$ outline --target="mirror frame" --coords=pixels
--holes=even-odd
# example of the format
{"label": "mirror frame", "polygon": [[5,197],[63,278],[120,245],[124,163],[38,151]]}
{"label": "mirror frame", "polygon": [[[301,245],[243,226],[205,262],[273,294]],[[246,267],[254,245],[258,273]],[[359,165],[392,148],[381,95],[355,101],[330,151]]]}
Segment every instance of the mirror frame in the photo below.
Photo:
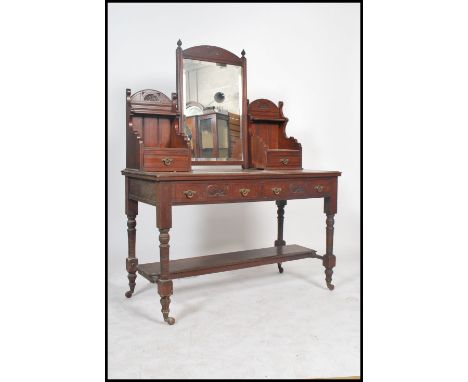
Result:
{"label": "mirror frame", "polygon": [[241,107],[241,117],[240,125],[242,137],[242,160],[233,160],[213,161],[195,160],[191,159],[191,164],[196,166],[201,165],[241,165],[244,169],[249,168],[249,160],[248,156],[249,152],[248,146],[247,115],[248,110],[247,91],[247,61],[245,57],[245,52],[243,49],[240,58],[231,52],[219,47],[206,45],[195,46],[184,50],[181,47],[182,43],[180,39],[177,43],[178,47],[176,50],[176,75],[177,101],[178,109],[180,113],[179,117],[178,132],[182,134],[184,123],[184,115],[185,105],[183,105],[184,86],[183,81],[184,59],[189,59],[234,65],[241,67],[242,82]]}

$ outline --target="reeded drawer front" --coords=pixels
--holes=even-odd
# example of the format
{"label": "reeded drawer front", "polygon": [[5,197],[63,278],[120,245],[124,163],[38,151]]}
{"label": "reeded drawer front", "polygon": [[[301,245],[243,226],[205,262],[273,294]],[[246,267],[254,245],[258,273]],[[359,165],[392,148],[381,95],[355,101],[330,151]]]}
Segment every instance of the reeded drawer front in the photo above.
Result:
{"label": "reeded drawer front", "polygon": [[202,202],[206,201],[206,185],[201,184],[187,183],[183,183],[179,184],[175,184],[174,191],[174,199],[176,202],[189,203],[194,202],[194,203],[198,202]]}

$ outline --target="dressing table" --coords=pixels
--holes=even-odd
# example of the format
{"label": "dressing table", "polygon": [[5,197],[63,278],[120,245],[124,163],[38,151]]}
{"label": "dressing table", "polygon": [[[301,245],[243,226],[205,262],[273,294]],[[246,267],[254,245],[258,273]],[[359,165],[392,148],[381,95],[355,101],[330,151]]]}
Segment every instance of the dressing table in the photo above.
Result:
{"label": "dressing table", "polygon": [[[240,57],[222,48],[204,45],[182,50],[180,39],[176,51],[176,92],[169,97],[157,90],[147,89],[132,94],[129,88],[126,92],[126,169],[121,172],[125,177],[125,212],[127,216],[128,250],[126,265],[130,289],[125,294],[129,299],[134,292],[137,273],[157,285],[164,320],[171,325],[176,322],[169,314],[170,298],[173,293],[173,279],[271,264],[277,264],[279,272],[283,272],[282,262],[310,258],[320,259],[325,269],[325,281],[328,288],[333,291],[332,277],[336,259],[333,250],[334,215],[337,211],[337,181],[340,171],[311,171],[302,169],[302,147],[296,139],[287,136],[285,131],[288,120],[283,113],[283,103],[276,104],[267,99],[259,99],[249,103],[247,96],[246,60],[244,50]],[[203,204],[251,202],[275,201],[277,208],[277,237],[272,247],[174,260],[170,260],[170,230],[172,226],[172,206]],[[326,252],[321,256],[314,250],[298,245],[287,245],[283,237],[284,209],[289,199],[323,198],[326,217]],[[159,231],[159,262],[139,264],[135,253],[136,235],[136,220],[139,202],[156,206],[156,224]],[[232,169],[222,169],[217,165],[237,165]],[[203,170],[192,170],[192,166],[201,166]]]}

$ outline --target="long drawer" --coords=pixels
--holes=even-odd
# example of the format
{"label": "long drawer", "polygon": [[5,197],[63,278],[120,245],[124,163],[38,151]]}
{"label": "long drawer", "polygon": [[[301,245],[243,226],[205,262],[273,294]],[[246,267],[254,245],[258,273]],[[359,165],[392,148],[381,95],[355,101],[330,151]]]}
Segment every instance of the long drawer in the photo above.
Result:
{"label": "long drawer", "polygon": [[179,203],[188,203],[188,204],[200,202],[207,203],[212,203],[230,201],[256,200],[261,199],[261,184],[256,182],[233,182],[227,183],[223,182],[195,183],[195,182],[176,183],[174,187],[174,200]]}
{"label": "long drawer", "polygon": [[311,180],[278,180],[266,181],[263,183],[262,194],[266,199],[294,199],[298,198],[321,197],[330,193],[332,185],[331,181],[327,179],[315,179]]}
{"label": "long drawer", "polygon": [[203,203],[236,202],[262,200],[301,199],[302,198],[321,197],[325,196],[332,191],[333,181],[329,179],[286,180],[282,179],[280,180],[269,180],[265,181],[261,180],[248,182],[240,181],[234,181],[229,183],[221,182],[187,182],[175,183],[173,199],[176,203],[191,204]]}

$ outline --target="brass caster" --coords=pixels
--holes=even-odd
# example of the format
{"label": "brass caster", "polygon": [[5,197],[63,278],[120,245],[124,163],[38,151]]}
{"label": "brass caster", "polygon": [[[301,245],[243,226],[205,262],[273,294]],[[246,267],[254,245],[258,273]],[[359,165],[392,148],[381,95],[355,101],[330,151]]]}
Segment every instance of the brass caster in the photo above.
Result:
{"label": "brass caster", "polygon": [[167,317],[169,318],[165,318],[165,320],[169,325],[173,325],[175,323],[175,319],[171,317]]}
{"label": "brass caster", "polygon": [[127,291],[125,294],[126,297],[128,298],[132,297],[133,292],[131,291]]}
{"label": "brass caster", "polygon": [[282,267],[280,263],[278,263],[278,265],[279,273],[283,273],[284,269]]}
{"label": "brass caster", "polygon": [[327,285],[328,289],[332,291],[333,289],[334,291],[334,285],[330,283],[327,283]]}

